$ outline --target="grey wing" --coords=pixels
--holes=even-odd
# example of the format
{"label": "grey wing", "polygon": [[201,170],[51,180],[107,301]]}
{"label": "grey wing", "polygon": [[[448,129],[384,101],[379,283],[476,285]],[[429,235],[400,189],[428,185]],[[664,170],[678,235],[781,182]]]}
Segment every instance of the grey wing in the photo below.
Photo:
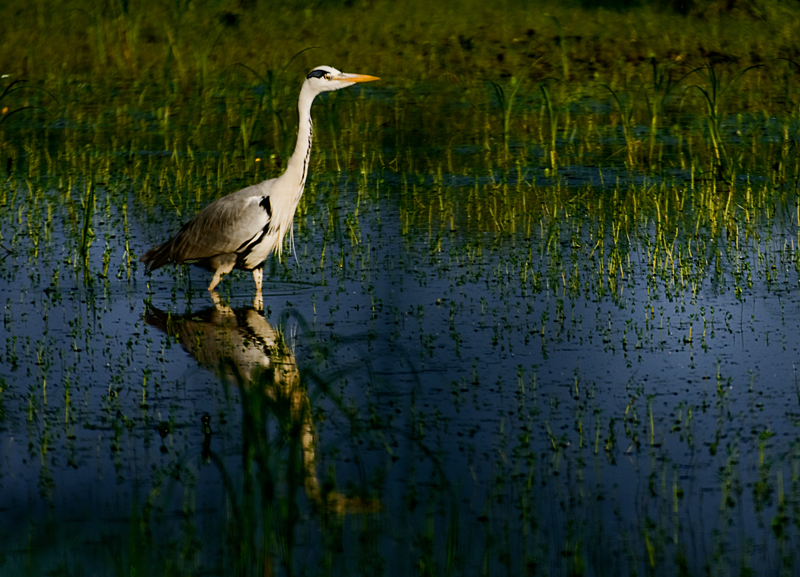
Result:
{"label": "grey wing", "polygon": [[231,194],[219,199],[206,207],[190,221],[184,225],[174,238],[142,257],[156,269],[167,262],[181,262],[202,260],[229,253],[241,253],[252,243],[259,239],[269,224],[272,211],[269,200],[269,192],[273,181],[266,181]]}

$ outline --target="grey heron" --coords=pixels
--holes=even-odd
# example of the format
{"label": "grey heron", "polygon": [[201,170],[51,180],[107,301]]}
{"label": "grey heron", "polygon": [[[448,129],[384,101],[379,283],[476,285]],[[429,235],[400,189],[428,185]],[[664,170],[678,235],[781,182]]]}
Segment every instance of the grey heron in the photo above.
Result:
{"label": "grey heron", "polygon": [[208,289],[215,304],[219,299],[214,290],[224,275],[235,269],[252,270],[256,286],[255,308],[261,308],[263,302],[261,292],[263,273],[263,263],[269,254],[276,252],[280,256],[285,234],[292,230],[293,216],[304,189],[308,171],[313,129],[310,111],[314,98],[322,92],[338,90],[358,83],[379,80],[374,76],[341,72],[329,66],[318,66],[307,75],[300,91],[298,102],[299,122],[296,146],[284,173],[276,178],[264,181],[225,196],[208,205],[180,229],[174,237],[140,257],[149,272],[171,263],[194,264],[215,272]]}

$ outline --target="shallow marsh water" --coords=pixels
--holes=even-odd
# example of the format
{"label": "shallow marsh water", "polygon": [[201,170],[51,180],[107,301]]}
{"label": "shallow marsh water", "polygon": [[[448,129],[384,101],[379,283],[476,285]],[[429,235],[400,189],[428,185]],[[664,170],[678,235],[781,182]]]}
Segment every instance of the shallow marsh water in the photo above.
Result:
{"label": "shallow marsh water", "polygon": [[[361,99],[322,102],[315,110],[323,135],[314,152],[315,166],[295,223],[295,255],[267,261],[264,314],[252,310],[253,284],[250,274],[234,273],[220,285],[225,306],[211,307],[205,271],[171,267],[146,276],[135,258],[173,232],[207,200],[278,171],[262,167],[258,149],[237,156],[217,153],[238,137],[226,134],[204,152],[154,117],[124,143],[117,132],[76,136],[63,126],[20,145],[2,185],[0,425],[0,564],[10,574],[509,574],[736,573],[744,571],[795,574],[800,504],[800,392],[795,369],[800,338],[797,187],[764,159],[785,158],[779,128],[748,127],[767,152],[729,187],[692,168],[700,153],[674,143],[660,172],[627,166],[614,152],[623,143],[609,131],[591,153],[563,152],[555,170],[542,147],[512,141],[510,161],[496,141],[433,149],[395,126],[370,134],[368,120],[412,113],[395,109],[368,114]],[[162,138],[175,149],[152,151]]]}

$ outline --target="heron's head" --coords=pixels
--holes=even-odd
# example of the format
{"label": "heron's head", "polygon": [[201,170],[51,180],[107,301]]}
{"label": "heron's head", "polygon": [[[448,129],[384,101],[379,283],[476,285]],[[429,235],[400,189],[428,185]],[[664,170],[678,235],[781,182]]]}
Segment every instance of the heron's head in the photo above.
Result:
{"label": "heron's head", "polygon": [[380,78],[368,75],[348,73],[344,73],[329,66],[318,66],[309,73],[306,78],[306,83],[313,91],[316,94],[327,91],[338,90],[342,88],[348,87],[356,83],[374,81]]}

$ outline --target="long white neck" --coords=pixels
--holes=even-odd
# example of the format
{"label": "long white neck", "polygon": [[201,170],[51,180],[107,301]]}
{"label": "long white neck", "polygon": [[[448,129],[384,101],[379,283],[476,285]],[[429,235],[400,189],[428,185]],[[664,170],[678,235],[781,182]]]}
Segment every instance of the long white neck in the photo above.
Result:
{"label": "long white neck", "polygon": [[268,249],[276,251],[280,257],[282,251],[283,239],[286,233],[292,231],[292,224],[295,211],[303,192],[308,171],[313,132],[310,110],[315,94],[308,85],[304,84],[301,90],[298,103],[299,121],[297,141],[295,149],[289,160],[286,170],[273,184],[270,191],[270,202],[272,210],[270,222],[270,230],[274,235],[273,240],[274,244]]}
{"label": "long white neck", "polygon": [[273,195],[279,195],[283,201],[292,207],[292,213],[302,194],[308,171],[313,134],[313,129],[311,115],[311,108],[315,95],[306,83],[304,84],[301,90],[298,105],[299,121],[297,139],[295,149],[288,162],[286,170],[278,179],[273,188]]}

